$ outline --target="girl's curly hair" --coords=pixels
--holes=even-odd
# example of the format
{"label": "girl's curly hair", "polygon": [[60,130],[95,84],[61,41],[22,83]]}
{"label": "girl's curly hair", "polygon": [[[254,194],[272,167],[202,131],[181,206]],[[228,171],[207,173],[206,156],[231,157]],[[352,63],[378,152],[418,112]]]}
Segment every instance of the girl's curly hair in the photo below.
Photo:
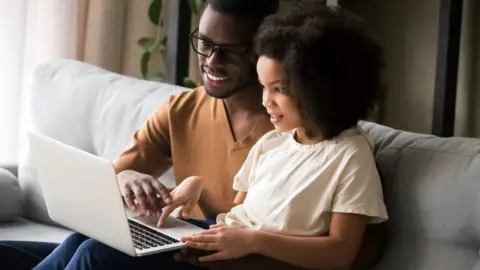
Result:
{"label": "girl's curly hair", "polygon": [[331,139],[344,130],[357,125],[358,121],[366,117],[373,106],[382,88],[381,77],[384,65],[381,48],[373,36],[367,29],[365,22],[359,16],[340,8],[326,6],[317,0],[303,0],[292,3],[288,8],[266,18],[260,27],[255,39],[255,50],[258,56],[265,56],[282,62],[285,73],[284,83],[288,93],[297,101],[302,114],[305,128],[309,137],[321,135],[326,139]]}

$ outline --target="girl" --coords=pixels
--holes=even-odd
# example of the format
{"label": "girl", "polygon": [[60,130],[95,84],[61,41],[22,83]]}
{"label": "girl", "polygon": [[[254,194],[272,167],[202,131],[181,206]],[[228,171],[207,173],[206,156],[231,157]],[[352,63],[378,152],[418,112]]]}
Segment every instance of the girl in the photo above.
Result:
{"label": "girl", "polygon": [[[204,262],[237,258],[256,253],[300,267],[311,268],[350,268],[359,248],[366,224],[383,222],[388,218],[383,198],[381,183],[375,164],[371,141],[357,125],[358,121],[367,116],[381,87],[380,76],[382,67],[381,50],[357,17],[343,10],[325,6],[318,0],[294,2],[289,9],[267,18],[261,27],[255,41],[255,50],[259,57],[257,68],[260,83],[264,86],[263,95],[263,104],[275,128],[256,143],[234,180],[233,188],[238,191],[235,201],[236,206],[228,212],[217,216],[217,224],[202,233],[182,239],[189,247],[213,252],[198,259]],[[179,205],[184,205],[182,212],[185,217],[202,196],[202,178],[190,176],[171,193],[174,203],[164,209],[163,218]]]}

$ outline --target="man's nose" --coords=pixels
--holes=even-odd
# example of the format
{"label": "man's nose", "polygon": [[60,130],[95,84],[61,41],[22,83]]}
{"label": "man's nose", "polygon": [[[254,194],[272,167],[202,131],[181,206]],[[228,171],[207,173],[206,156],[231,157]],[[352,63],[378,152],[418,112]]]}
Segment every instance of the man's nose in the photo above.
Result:
{"label": "man's nose", "polygon": [[209,67],[214,68],[219,67],[224,65],[222,57],[220,50],[218,48],[214,48],[211,55],[206,58],[206,62]]}

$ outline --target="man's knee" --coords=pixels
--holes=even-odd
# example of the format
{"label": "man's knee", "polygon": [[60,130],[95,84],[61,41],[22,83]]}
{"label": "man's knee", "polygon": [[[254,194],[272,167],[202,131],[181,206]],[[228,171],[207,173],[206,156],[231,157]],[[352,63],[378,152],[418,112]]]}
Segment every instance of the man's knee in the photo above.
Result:
{"label": "man's knee", "polygon": [[74,243],[78,243],[77,247],[79,245],[88,239],[88,237],[82,234],[76,232],[71,234],[63,241],[65,242]]}
{"label": "man's knee", "polygon": [[74,256],[67,267],[67,269],[118,269],[119,267],[117,258],[123,254],[116,250],[96,240],[92,239],[88,239],[81,244],[78,248]]}
{"label": "man's knee", "polygon": [[100,259],[105,256],[102,256],[102,252],[104,252],[105,246],[96,240],[92,239],[87,240],[83,241],[76,251],[74,255],[68,264],[66,269],[101,269],[104,267],[102,266],[103,262]]}
{"label": "man's knee", "polygon": [[92,239],[89,239],[85,241],[78,247],[76,254],[79,255],[88,256],[92,254],[100,254],[104,252],[108,247],[96,240]]}

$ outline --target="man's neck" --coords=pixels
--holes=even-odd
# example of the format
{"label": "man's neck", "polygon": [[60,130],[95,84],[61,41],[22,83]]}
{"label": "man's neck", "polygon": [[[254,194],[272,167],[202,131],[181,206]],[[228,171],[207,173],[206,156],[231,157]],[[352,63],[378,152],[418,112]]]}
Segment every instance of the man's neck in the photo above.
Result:
{"label": "man's neck", "polygon": [[262,89],[258,86],[252,86],[252,87],[239,91],[235,94],[227,98],[223,99],[227,114],[229,118],[239,115],[244,115],[248,117],[257,115],[266,111],[262,105]]}
{"label": "man's neck", "polygon": [[262,90],[257,86],[252,86],[251,88],[245,89],[223,100],[232,136],[235,141],[242,140],[248,136],[261,118],[259,116],[265,112],[265,110],[262,105]]}

